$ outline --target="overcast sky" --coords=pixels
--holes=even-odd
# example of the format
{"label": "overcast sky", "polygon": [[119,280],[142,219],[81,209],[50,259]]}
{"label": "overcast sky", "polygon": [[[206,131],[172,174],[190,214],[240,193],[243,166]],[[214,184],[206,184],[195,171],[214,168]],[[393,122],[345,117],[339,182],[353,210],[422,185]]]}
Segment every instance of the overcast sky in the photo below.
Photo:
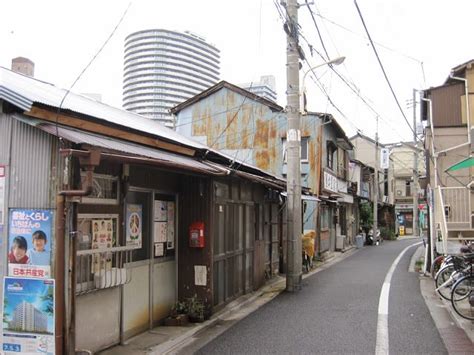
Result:
{"label": "overcast sky", "polygon": [[[117,31],[97,58],[75,86],[73,91],[99,93],[106,104],[122,107],[123,46],[125,37],[131,32],[143,29],[156,28],[195,32],[221,50],[221,79],[234,83],[257,81],[261,75],[276,75],[278,102],[281,106],[286,106],[286,37],[281,19],[273,0],[177,0],[173,1],[153,0],[135,0]],[[412,109],[407,108],[407,100],[412,98],[413,88],[421,89],[442,84],[453,67],[474,58],[474,42],[470,40],[471,20],[474,9],[474,0],[358,0],[358,4],[391,83],[408,120],[412,122]],[[68,88],[106,40],[129,4],[130,0],[98,1],[85,0],[77,1],[16,0],[3,2],[0,14],[0,66],[10,68],[12,57],[23,56],[35,61],[35,77],[61,87]],[[345,62],[336,68],[351,84],[380,116],[380,133],[382,142],[392,142],[411,139],[409,128],[395,102],[367,38],[353,0],[315,0],[311,7],[330,58],[346,56]],[[308,108],[313,111],[332,113],[350,136],[359,130],[373,138],[375,131],[376,114],[326,66],[315,71],[336,109],[308,75],[305,81],[308,93]],[[324,51],[307,7],[303,5],[298,12],[303,36],[315,49],[312,57],[306,43],[301,37],[300,41],[310,64],[314,66],[324,61],[315,53]],[[308,67],[304,62],[301,76]]]}

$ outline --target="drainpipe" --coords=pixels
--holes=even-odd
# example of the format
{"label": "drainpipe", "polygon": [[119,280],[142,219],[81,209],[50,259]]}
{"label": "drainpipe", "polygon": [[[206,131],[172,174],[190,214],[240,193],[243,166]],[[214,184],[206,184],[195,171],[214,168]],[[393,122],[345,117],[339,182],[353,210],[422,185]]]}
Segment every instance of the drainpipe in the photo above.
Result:
{"label": "drainpipe", "polygon": [[[78,197],[90,195],[93,190],[92,184],[94,167],[100,164],[100,151],[95,150],[80,152],[73,152],[68,149],[60,149],[60,155],[73,155],[78,157],[80,165],[86,168],[86,178],[82,186],[82,190],[67,190],[59,191],[56,198],[56,205],[57,213],[55,225],[56,245],[56,249],[54,258],[55,265],[55,346],[57,355],[62,355],[70,352],[67,347],[72,347],[64,340],[71,340],[73,345],[75,341],[74,336],[75,326],[71,322],[71,328],[72,334],[71,339],[68,339],[68,335],[65,331],[65,279],[65,270],[67,264],[65,260],[65,205],[67,197]],[[71,291],[73,302],[75,299],[75,291],[73,288]],[[75,314],[74,309],[75,305],[71,303],[71,314]],[[73,270],[76,265],[72,265]],[[73,315],[70,319],[74,319]]]}

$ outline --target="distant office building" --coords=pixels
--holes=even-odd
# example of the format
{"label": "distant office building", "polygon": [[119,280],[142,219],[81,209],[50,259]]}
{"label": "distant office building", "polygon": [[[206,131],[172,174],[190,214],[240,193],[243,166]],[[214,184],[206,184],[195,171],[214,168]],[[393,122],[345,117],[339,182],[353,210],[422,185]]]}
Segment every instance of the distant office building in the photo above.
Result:
{"label": "distant office building", "polygon": [[12,58],[11,70],[31,77],[34,77],[34,62],[27,58],[23,57],[17,57],[13,59]]}
{"label": "distant office building", "polygon": [[12,319],[10,323],[10,328],[30,332],[47,332],[47,315],[42,312],[34,307],[33,304],[23,301],[15,307]]}
{"label": "distant office building", "polygon": [[261,76],[260,81],[256,82],[240,84],[238,86],[251,92],[257,95],[272,101],[275,102],[277,101],[275,78],[273,75],[268,75],[266,76]]}
{"label": "distant office building", "polygon": [[123,107],[128,110],[158,121],[169,127],[173,127],[173,118],[169,111],[169,109],[212,86],[218,82],[220,74],[220,51],[214,46],[208,43],[202,38],[189,32],[183,33],[160,29],[151,29],[133,33],[126,37],[125,42],[123,99]]}

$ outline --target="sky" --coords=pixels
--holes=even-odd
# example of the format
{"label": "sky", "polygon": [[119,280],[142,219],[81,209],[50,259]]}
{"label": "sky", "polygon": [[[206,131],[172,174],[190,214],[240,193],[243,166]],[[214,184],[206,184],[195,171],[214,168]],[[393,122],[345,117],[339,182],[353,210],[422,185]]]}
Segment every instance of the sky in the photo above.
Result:
{"label": "sky", "polygon": [[[71,91],[81,93],[100,93],[104,103],[118,107],[122,105],[123,59],[125,37],[132,32],[144,29],[159,28],[181,31],[189,30],[203,37],[221,50],[221,79],[234,84],[258,81],[261,75],[275,75],[279,105],[286,107],[286,39],[282,19],[275,5],[285,1],[277,0],[184,0],[174,1],[152,0],[84,0],[78,1],[18,0],[3,2],[0,14],[0,66],[11,68],[11,58],[23,56],[35,61],[35,77],[64,88],[69,88],[109,37],[127,8],[127,13],[109,41],[80,78]],[[407,122],[413,124],[413,109],[408,102],[413,96],[413,89],[422,89],[443,84],[453,67],[474,58],[474,42],[469,40],[474,0],[442,0],[357,0],[358,5],[385,71],[402,110],[397,105],[370,44],[353,0],[308,0],[329,58],[346,57],[344,63],[334,68],[350,84],[346,84],[325,65],[316,69],[317,81],[310,73],[305,81],[309,111],[332,113],[350,137],[358,131],[373,138],[376,131],[378,116],[380,140],[385,143],[412,139],[412,134]],[[311,67],[325,62],[316,52],[327,58],[305,0],[299,0],[300,43],[308,63],[303,62],[300,78]],[[308,43],[314,48],[312,56]]]}

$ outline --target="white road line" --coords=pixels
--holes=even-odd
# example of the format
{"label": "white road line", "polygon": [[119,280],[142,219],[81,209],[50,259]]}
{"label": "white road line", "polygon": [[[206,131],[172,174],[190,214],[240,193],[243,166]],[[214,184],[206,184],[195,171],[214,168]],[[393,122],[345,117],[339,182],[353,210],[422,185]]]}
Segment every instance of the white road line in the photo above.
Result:
{"label": "white road line", "polygon": [[385,278],[380,294],[378,310],[377,333],[375,355],[389,355],[389,346],[388,323],[388,315],[390,287],[391,279],[396,268],[399,262],[407,250],[415,246],[422,244],[422,241],[408,246],[400,253],[396,259],[392,264]]}

